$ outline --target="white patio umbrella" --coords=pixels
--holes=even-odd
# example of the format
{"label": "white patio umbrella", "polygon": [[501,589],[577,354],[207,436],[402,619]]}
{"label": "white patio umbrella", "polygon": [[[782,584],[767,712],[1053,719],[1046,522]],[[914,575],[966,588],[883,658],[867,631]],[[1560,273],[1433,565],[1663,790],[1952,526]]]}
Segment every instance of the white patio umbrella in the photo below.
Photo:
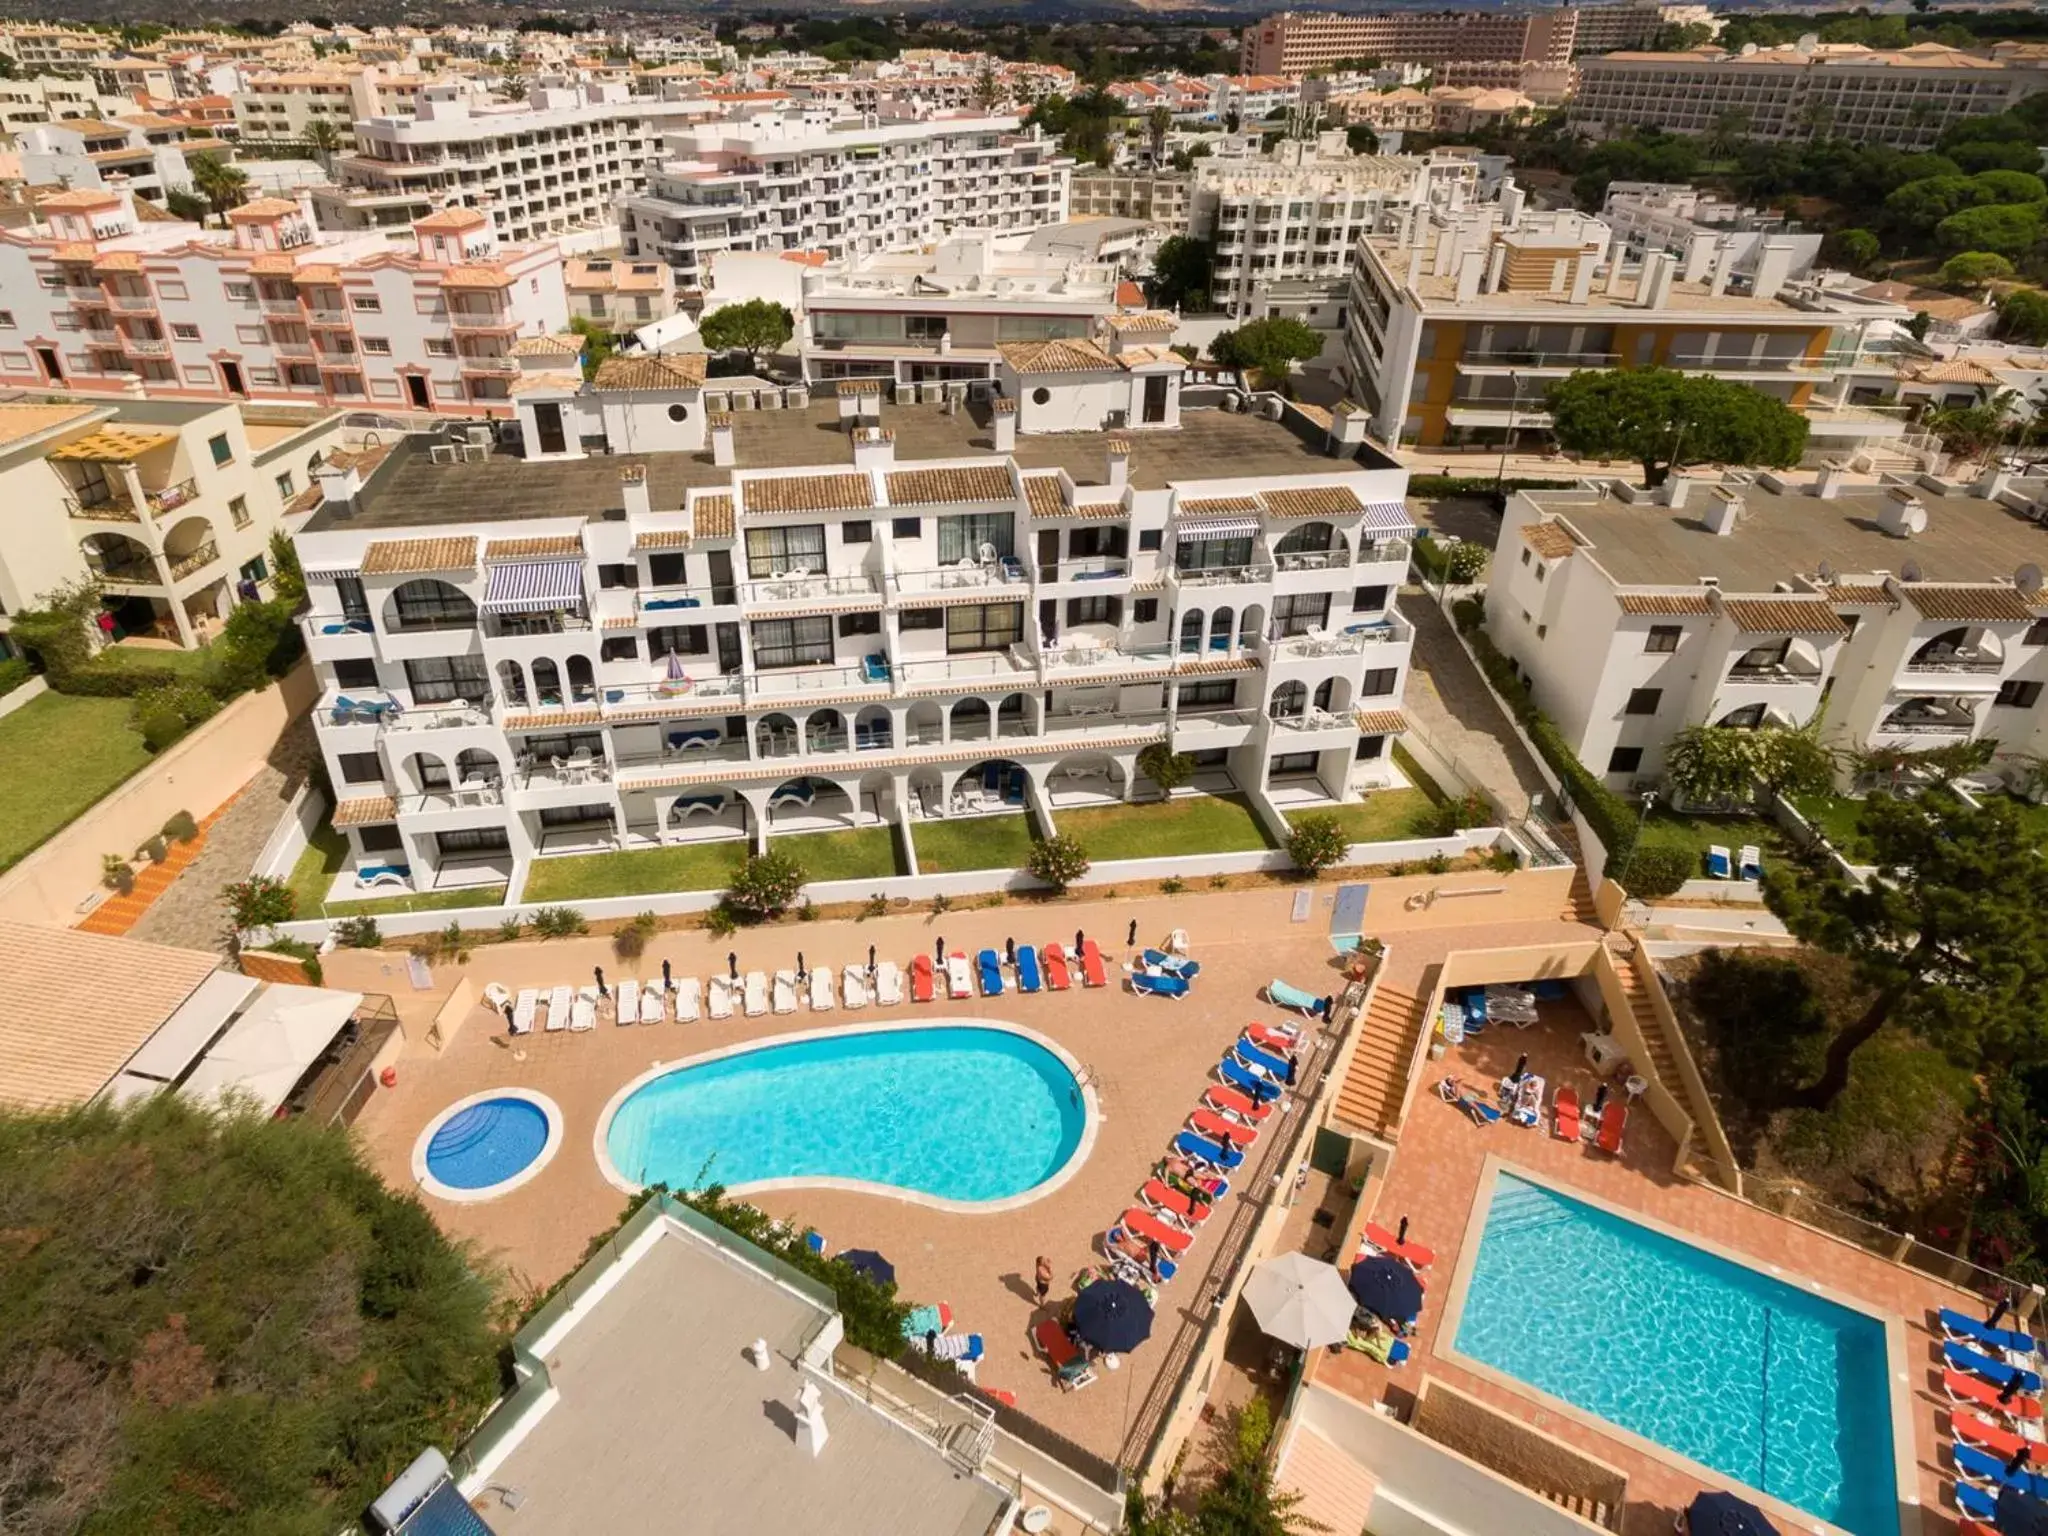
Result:
{"label": "white patio umbrella", "polygon": [[1263,1332],[1300,1349],[1316,1348],[1342,1341],[1348,1334],[1356,1303],[1337,1268],[1295,1251],[1258,1264],[1244,1287],[1243,1297]]}

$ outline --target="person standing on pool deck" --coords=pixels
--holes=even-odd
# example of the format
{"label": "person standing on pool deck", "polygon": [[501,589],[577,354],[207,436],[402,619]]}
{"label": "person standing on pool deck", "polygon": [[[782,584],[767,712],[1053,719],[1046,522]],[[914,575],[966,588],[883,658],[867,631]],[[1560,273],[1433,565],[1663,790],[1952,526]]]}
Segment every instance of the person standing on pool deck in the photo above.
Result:
{"label": "person standing on pool deck", "polygon": [[796,973],[799,983],[805,982],[808,975],[803,952],[799,950],[796,955]]}
{"label": "person standing on pool deck", "polygon": [[1083,929],[1077,928],[1074,941],[1074,952],[1076,960],[1078,960],[1083,947],[1085,937]]}
{"label": "person standing on pool deck", "polygon": [[877,955],[877,947],[871,944],[868,953],[868,962],[867,969],[871,979],[876,971]]}
{"label": "person standing on pool deck", "polygon": [[593,973],[597,989],[601,998],[609,996],[605,981],[603,972],[601,967],[593,967]]}
{"label": "person standing on pool deck", "polygon": [[728,952],[728,960],[729,976],[731,980],[737,981],[739,977],[736,952]]}
{"label": "person standing on pool deck", "polygon": [[669,960],[664,959],[661,966],[664,992],[673,991],[673,986],[671,971],[671,964]]}
{"label": "person standing on pool deck", "polygon": [[1287,1058],[1286,1085],[1292,1087],[1296,1085],[1298,1076],[1299,1059],[1297,1051],[1289,1050]]}
{"label": "person standing on pool deck", "polygon": [[1137,937],[1138,921],[1134,918],[1130,920],[1127,936],[1127,948],[1135,948],[1137,943]]}
{"label": "person standing on pool deck", "polygon": [[1013,937],[1007,937],[1006,942],[1006,961],[1013,969],[1016,964],[1016,944]]}
{"label": "person standing on pool deck", "polygon": [[1158,1239],[1147,1239],[1147,1246],[1148,1262],[1152,1276],[1155,1282],[1159,1281],[1162,1258],[1162,1251]]}
{"label": "person standing on pool deck", "polygon": [[1042,1255],[1037,1258],[1035,1265],[1035,1288],[1038,1305],[1042,1310],[1047,1304],[1053,1277],[1053,1269],[1049,1257]]}

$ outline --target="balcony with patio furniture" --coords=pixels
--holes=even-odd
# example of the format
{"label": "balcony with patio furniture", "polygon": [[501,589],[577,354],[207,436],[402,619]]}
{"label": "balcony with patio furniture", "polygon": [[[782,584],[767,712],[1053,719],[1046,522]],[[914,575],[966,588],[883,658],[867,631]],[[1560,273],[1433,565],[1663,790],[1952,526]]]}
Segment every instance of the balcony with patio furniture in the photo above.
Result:
{"label": "balcony with patio furniture", "polygon": [[1949,628],[1922,643],[1902,664],[1901,672],[1908,675],[1933,673],[1994,678],[2004,671],[2008,657],[2007,641],[1990,629],[1982,626]]}
{"label": "balcony with patio furniture", "polygon": [[1915,696],[1897,705],[1881,718],[1874,730],[1874,735],[1913,738],[1939,737],[1948,738],[1968,738],[1974,735],[1977,723],[1973,700],[1955,697]]}
{"label": "balcony with patio furniture", "polygon": [[882,584],[878,577],[863,572],[835,575],[802,571],[792,571],[742,583],[740,589],[742,600],[751,607],[766,607],[784,603],[801,604],[829,603],[847,599],[849,607],[863,606],[858,600],[869,599],[878,607]]}
{"label": "balcony with patio furniture", "polygon": [[891,578],[898,595],[917,595],[965,590],[1029,588],[1029,571],[1015,556],[994,556],[992,551],[986,560],[964,559],[953,565],[899,571]]}

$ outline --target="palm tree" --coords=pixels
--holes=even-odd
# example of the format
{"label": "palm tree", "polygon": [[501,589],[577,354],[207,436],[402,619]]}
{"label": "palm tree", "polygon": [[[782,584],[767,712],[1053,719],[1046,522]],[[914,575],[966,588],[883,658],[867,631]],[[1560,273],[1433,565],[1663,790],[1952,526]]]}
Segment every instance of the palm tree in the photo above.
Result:
{"label": "palm tree", "polygon": [[209,153],[202,152],[191,155],[187,162],[193,185],[207,201],[215,214],[222,214],[246,200],[248,181],[247,173]]}
{"label": "palm tree", "polygon": [[332,122],[324,118],[315,118],[309,122],[306,134],[307,143],[324,169],[331,171],[331,157],[341,143],[341,136]]}
{"label": "palm tree", "polygon": [[1720,112],[1706,140],[1710,158],[1718,160],[1728,158],[1747,135],[1752,123],[1752,116],[1746,109],[1734,108]]}

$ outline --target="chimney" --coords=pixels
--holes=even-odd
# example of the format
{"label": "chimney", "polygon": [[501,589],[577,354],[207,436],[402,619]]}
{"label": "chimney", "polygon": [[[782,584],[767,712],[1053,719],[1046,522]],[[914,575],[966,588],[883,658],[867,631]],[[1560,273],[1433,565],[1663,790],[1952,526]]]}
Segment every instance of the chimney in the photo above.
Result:
{"label": "chimney", "polygon": [[1513,180],[1512,176],[1504,176],[1498,195],[1504,226],[1511,229],[1517,226],[1527,195]]}
{"label": "chimney", "polygon": [[1616,246],[1611,256],[1604,291],[1605,295],[1611,298],[1618,296],[1622,280],[1625,274],[1625,247]]}
{"label": "chimney", "polygon": [[2014,476],[2011,470],[1990,468],[1971,487],[1971,495],[1982,499],[1997,500],[2008,491]]}
{"label": "chimney", "polygon": [[624,508],[628,521],[646,517],[651,511],[651,499],[647,483],[646,468],[642,465],[628,465],[620,471],[620,490]]}
{"label": "chimney", "polygon": [[1819,471],[1815,482],[1814,493],[1819,499],[1837,499],[1842,489],[1842,481],[1847,477],[1847,466],[1842,460],[1832,459],[1824,462]]}
{"label": "chimney", "polygon": [[1676,509],[1682,507],[1687,499],[1692,481],[1689,477],[1674,469],[1669,475],[1655,498],[1664,505]]}
{"label": "chimney", "polygon": [[1505,241],[1495,241],[1488,251],[1487,271],[1483,286],[1483,292],[1492,293],[1499,291],[1507,253]]}
{"label": "chimney", "polygon": [[1717,297],[1725,293],[1735,263],[1736,245],[1732,239],[1726,239],[1722,244],[1717,254],[1709,287],[1710,294]]}
{"label": "chimney", "polygon": [[1456,303],[1469,304],[1475,302],[1479,295],[1487,258],[1485,252],[1476,249],[1463,251],[1459,258],[1457,274]]}
{"label": "chimney", "polygon": [[1015,450],[1017,427],[1017,406],[1016,401],[1006,396],[996,398],[992,403],[992,418],[995,451],[999,453],[1011,453]]}
{"label": "chimney", "polygon": [[1425,251],[1423,246],[1417,244],[1410,248],[1406,279],[1406,288],[1412,292],[1419,283]]}
{"label": "chimney", "polygon": [[1725,487],[1713,487],[1702,519],[1708,532],[1718,537],[1728,537],[1734,533],[1743,510],[1743,500],[1738,493]]}
{"label": "chimney", "polygon": [[1638,289],[1639,306],[1648,309],[1661,309],[1665,307],[1676,272],[1676,259],[1663,252],[1652,252],[1647,255],[1644,261]]}
{"label": "chimney", "polygon": [[1928,514],[1924,503],[1904,487],[1894,486],[1888,490],[1885,501],[1880,511],[1878,521],[1882,531],[1896,538],[1909,538],[1925,529],[1928,522]]}
{"label": "chimney", "polygon": [[1590,252],[1581,253],[1577,261],[1570,291],[1570,303],[1581,306],[1588,304],[1596,260]]}
{"label": "chimney", "polygon": [[1437,236],[1431,270],[1433,276],[1444,277],[1451,276],[1455,269],[1456,259],[1460,245],[1459,231],[1447,227]]}
{"label": "chimney", "polygon": [[1338,456],[1348,456],[1346,450],[1366,441],[1370,422],[1369,414],[1359,405],[1347,397],[1339,401],[1332,411],[1332,453]]}
{"label": "chimney", "polygon": [[352,462],[337,463],[327,460],[313,470],[312,478],[322,492],[323,506],[345,514],[361,488],[361,478]]}
{"label": "chimney", "polygon": [[821,1394],[815,1382],[806,1380],[800,1389],[797,1402],[798,1444],[815,1458],[820,1455],[829,1438],[829,1432],[825,1422]]}
{"label": "chimney", "polygon": [[1698,282],[1704,281],[1710,269],[1717,242],[1719,237],[1711,231],[1699,230],[1692,233],[1688,238],[1683,267],[1683,281]]}
{"label": "chimney", "polygon": [[858,381],[857,403],[860,416],[865,420],[879,423],[881,414],[882,388],[880,379],[869,378]]}
{"label": "chimney", "polygon": [[1107,478],[1110,488],[1120,496],[1128,486],[1131,445],[1129,439],[1121,436],[1112,436],[1107,442]]}
{"label": "chimney", "polygon": [[843,426],[857,421],[860,409],[860,395],[864,387],[862,381],[843,381],[837,386],[838,418]]}
{"label": "chimney", "polygon": [[852,442],[854,465],[857,470],[866,470],[879,467],[886,468],[895,462],[895,436],[892,430],[878,426],[863,426],[854,432]]}
{"label": "chimney", "polygon": [[1759,299],[1775,298],[1781,293],[1789,277],[1795,252],[1790,243],[1769,241],[1762,245],[1753,282],[1753,295]]}
{"label": "chimney", "polygon": [[733,420],[729,413],[720,412],[710,414],[707,419],[713,452],[714,465],[720,467],[732,467],[736,461]]}

